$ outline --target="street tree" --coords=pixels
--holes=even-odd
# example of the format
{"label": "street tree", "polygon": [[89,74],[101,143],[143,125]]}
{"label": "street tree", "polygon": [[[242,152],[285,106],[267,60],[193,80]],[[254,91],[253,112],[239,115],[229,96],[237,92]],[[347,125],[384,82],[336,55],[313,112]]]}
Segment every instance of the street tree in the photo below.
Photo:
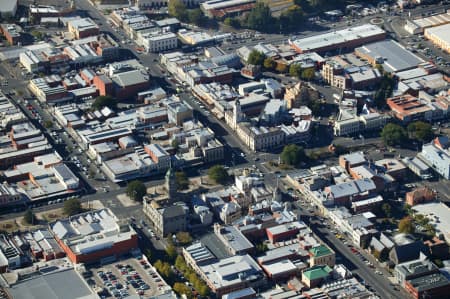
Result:
{"label": "street tree", "polygon": [[274,25],[276,22],[275,18],[273,18],[271,14],[270,9],[265,3],[261,2],[257,2],[256,6],[250,11],[247,17],[246,22],[247,28],[255,30],[265,32],[270,32],[274,30]]}
{"label": "street tree", "polygon": [[303,163],[306,159],[306,155],[303,148],[295,144],[289,144],[284,147],[282,152],[280,156],[281,161],[285,164],[293,166],[298,166],[302,161]]}
{"label": "street tree", "polygon": [[142,201],[144,196],[146,195],[146,189],[145,184],[138,180],[134,180],[134,181],[129,182],[126,189],[126,195],[131,199],[135,201]]}
{"label": "street tree", "polygon": [[23,219],[26,224],[30,224],[33,225],[35,221],[35,216],[33,212],[29,207],[25,212],[24,217]]}
{"label": "street tree", "polygon": [[402,144],[407,140],[407,135],[406,130],[402,127],[396,124],[390,123],[389,123],[385,125],[380,134],[384,143],[389,146],[401,145]]}
{"label": "street tree", "polygon": [[229,178],[229,176],[227,170],[221,165],[215,165],[208,169],[208,177],[215,182],[219,184],[223,184],[227,182]]}
{"label": "street tree", "polygon": [[410,123],[407,128],[410,137],[417,140],[421,142],[426,142],[430,141],[433,137],[433,132],[431,124],[421,121],[415,121],[417,122]]}
{"label": "street tree", "polygon": [[175,178],[177,185],[177,189],[180,190],[185,190],[189,188],[189,181],[185,172],[181,171],[177,171],[176,173],[175,171]]}
{"label": "street tree", "polygon": [[68,200],[64,202],[63,209],[64,214],[65,214],[68,216],[70,216],[78,214],[82,212],[83,210],[81,206],[81,202],[77,199],[75,198],[71,198],[73,199],[68,199]]}
{"label": "street tree", "polygon": [[192,242],[192,238],[189,232],[178,232],[176,235],[177,240],[180,245],[186,245],[191,243]]}

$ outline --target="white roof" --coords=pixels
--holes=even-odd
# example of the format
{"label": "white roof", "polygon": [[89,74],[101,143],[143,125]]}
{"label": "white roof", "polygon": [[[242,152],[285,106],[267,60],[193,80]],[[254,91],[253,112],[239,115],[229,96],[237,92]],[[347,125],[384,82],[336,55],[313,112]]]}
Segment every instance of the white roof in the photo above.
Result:
{"label": "white roof", "polygon": [[442,41],[448,46],[450,45],[450,24],[445,24],[447,25],[443,25],[426,29],[425,30],[426,33],[433,36],[438,39]]}
{"label": "white roof", "polygon": [[313,51],[320,48],[328,46],[335,45],[350,41],[368,37],[384,33],[385,31],[378,26],[369,24],[365,24],[360,26],[347,28],[342,30],[330,32],[322,34],[294,40],[292,43],[303,51]]}

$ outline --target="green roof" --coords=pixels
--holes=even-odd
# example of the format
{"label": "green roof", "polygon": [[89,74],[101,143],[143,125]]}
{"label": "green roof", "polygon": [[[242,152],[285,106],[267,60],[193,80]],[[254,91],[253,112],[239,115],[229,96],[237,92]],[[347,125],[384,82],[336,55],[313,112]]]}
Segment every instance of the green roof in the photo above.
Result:
{"label": "green roof", "polygon": [[331,250],[326,246],[325,245],[321,245],[310,249],[309,252],[315,257],[319,257],[331,254]]}
{"label": "green roof", "polygon": [[310,269],[304,271],[303,274],[306,277],[310,280],[315,280],[327,277],[332,271],[332,269],[327,265],[318,265],[320,266],[316,266],[309,268]]}

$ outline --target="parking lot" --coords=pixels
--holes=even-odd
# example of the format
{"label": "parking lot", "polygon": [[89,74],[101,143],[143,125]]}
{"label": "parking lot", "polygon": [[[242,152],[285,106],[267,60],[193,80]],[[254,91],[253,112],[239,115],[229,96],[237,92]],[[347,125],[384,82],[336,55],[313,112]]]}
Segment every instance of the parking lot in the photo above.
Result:
{"label": "parking lot", "polygon": [[128,258],[119,261],[91,269],[93,276],[87,280],[88,284],[99,294],[100,298],[125,298],[131,295],[137,295],[147,297],[162,294],[168,287],[153,267],[144,259]]}

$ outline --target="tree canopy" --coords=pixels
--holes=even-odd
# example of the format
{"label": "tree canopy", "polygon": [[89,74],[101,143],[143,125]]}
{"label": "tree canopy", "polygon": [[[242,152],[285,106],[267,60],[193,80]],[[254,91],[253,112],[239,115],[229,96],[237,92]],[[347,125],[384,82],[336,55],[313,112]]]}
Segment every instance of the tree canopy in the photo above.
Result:
{"label": "tree canopy", "polygon": [[293,144],[289,144],[283,148],[283,150],[280,156],[281,161],[285,164],[293,166],[297,166],[298,165],[306,160],[306,155],[303,148],[297,145]]}
{"label": "tree canopy", "polygon": [[185,21],[188,20],[188,14],[186,5],[180,0],[170,0],[168,4],[168,11],[169,15],[170,15],[177,18],[181,21]]}
{"label": "tree canopy", "polygon": [[227,170],[221,165],[215,165],[208,169],[208,177],[218,184],[223,184],[227,182],[229,178],[229,176]]}
{"label": "tree canopy", "polygon": [[99,110],[105,107],[107,107],[113,110],[115,110],[117,107],[117,100],[114,98],[110,96],[98,96],[92,105],[92,109],[97,110]]}
{"label": "tree canopy", "polygon": [[398,125],[391,123],[387,123],[384,127],[381,132],[381,136],[385,144],[390,146],[399,145],[403,144],[406,140],[407,139],[407,135],[406,130],[402,127]]}
{"label": "tree canopy", "polygon": [[181,171],[177,171],[176,173],[175,171],[175,177],[177,185],[177,189],[180,190],[185,190],[189,188],[189,181],[185,172]]}
{"label": "tree canopy", "polygon": [[404,218],[399,221],[398,226],[399,232],[404,233],[410,234],[414,233],[415,229],[413,218],[408,216]]}
{"label": "tree canopy", "polygon": [[63,208],[63,212],[67,215],[70,216],[78,214],[82,212],[83,210],[81,206],[81,202],[77,199],[75,197],[64,202]]}
{"label": "tree canopy", "polygon": [[395,81],[392,76],[388,74],[384,74],[382,78],[378,88],[375,93],[374,98],[374,102],[375,106],[381,109],[385,107],[386,105],[386,99],[390,97],[392,94],[395,85]]}
{"label": "tree canopy", "polygon": [[146,195],[146,189],[145,184],[138,180],[134,180],[134,181],[129,182],[126,189],[126,195],[130,198],[135,201],[142,201],[144,196]]}
{"label": "tree canopy", "polygon": [[262,2],[257,2],[255,7],[250,11],[246,20],[246,24],[249,29],[257,30],[264,32],[271,32],[274,28],[275,20],[272,16],[269,7]]}
{"label": "tree canopy", "polygon": [[263,53],[256,50],[252,50],[249,55],[247,61],[248,64],[255,65],[262,65],[265,59],[265,55]]}
{"label": "tree canopy", "polygon": [[407,130],[411,138],[415,139],[421,142],[426,142],[430,141],[433,137],[433,133],[431,124],[420,121],[410,123],[407,128]]}
{"label": "tree canopy", "polygon": [[194,9],[188,10],[187,16],[188,14],[188,19],[189,23],[196,24],[194,25],[200,26],[204,24],[206,18],[205,17],[203,14],[203,12],[198,8]]}
{"label": "tree canopy", "polygon": [[263,64],[264,68],[268,70],[272,70],[275,69],[275,68],[277,64],[272,58],[268,57],[266,59],[265,57]]}
{"label": "tree canopy", "polygon": [[180,245],[186,245],[192,242],[192,238],[189,232],[178,232],[176,235],[177,240]]}
{"label": "tree canopy", "polygon": [[28,224],[34,224],[35,220],[35,216],[33,212],[29,207],[25,212],[24,217],[24,222]]}

